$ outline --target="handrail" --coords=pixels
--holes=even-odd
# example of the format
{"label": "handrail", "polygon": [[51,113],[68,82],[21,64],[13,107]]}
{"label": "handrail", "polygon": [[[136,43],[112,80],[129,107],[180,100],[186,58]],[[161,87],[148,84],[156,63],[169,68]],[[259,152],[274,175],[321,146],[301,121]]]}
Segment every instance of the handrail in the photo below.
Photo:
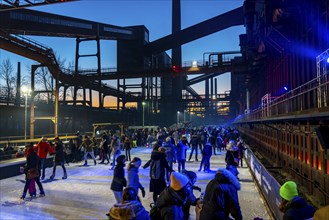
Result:
{"label": "handrail", "polygon": [[238,116],[233,123],[238,123],[252,120],[256,120],[274,118],[280,116],[285,116],[292,113],[297,114],[302,114],[308,110],[317,111],[322,108],[329,107],[329,74],[325,74],[311,80],[308,82],[274,99],[269,101],[268,103],[264,104],[248,113]]}

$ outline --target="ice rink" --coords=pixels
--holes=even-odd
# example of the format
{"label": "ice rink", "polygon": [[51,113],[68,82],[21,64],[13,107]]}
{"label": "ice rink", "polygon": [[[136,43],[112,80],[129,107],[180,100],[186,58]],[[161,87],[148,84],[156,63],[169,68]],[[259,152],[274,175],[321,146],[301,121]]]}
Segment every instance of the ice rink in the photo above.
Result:
{"label": "ice rink", "polygon": [[[46,178],[42,182],[46,195],[45,197],[36,198],[30,201],[23,201],[19,199],[22,194],[25,181],[25,174],[1,180],[0,181],[1,204],[0,209],[0,219],[4,220],[15,219],[23,220],[24,219],[107,219],[106,213],[115,202],[114,196],[110,188],[113,172],[110,165],[98,164],[94,166],[93,160],[89,160],[87,168],[82,166],[83,162],[77,163],[71,163],[67,167],[68,179],[62,180],[63,171],[61,167],[57,167],[56,175],[54,180],[49,179],[52,172],[52,168],[46,168]],[[271,218],[257,189],[248,168],[244,167],[239,169],[239,176],[241,184],[241,191],[239,191],[239,200],[244,220],[251,220],[256,217],[260,217],[266,220]],[[198,178],[195,185],[200,187],[204,191],[208,182],[213,178],[217,169],[225,166],[224,158],[225,152],[211,157],[211,173],[198,172],[202,155],[198,154],[199,162],[194,162],[194,155],[191,162],[186,162],[186,169],[196,172]],[[140,197],[145,208],[149,211],[152,200],[152,193],[149,193],[149,168],[145,169],[141,168],[139,174],[141,183],[145,187],[146,193],[145,198]],[[151,152],[151,148],[136,148],[131,151],[132,158],[136,156],[142,158],[142,167],[150,158]],[[195,219],[195,207],[190,208],[191,220]],[[197,191],[193,191],[197,198],[201,194]],[[177,163],[173,169],[177,170]],[[191,152],[188,150],[187,155]],[[37,193],[39,193],[37,185]]]}

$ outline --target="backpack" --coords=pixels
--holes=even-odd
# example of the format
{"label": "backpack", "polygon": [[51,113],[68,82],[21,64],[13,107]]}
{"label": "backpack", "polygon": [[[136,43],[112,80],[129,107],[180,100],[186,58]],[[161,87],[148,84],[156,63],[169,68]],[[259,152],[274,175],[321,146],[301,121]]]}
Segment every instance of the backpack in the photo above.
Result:
{"label": "backpack", "polygon": [[158,220],[162,219],[161,215],[160,208],[153,204],[153,206],[151,203],[151,208],[149,214],[149,215],[151,219],[152,220]]}
{"label": "backpack", "polygon": [[161,160],[152,160],[150,164],[150,175],[151,179],[159,179],[160,177],[161,170],[160,169],[160,164]]}

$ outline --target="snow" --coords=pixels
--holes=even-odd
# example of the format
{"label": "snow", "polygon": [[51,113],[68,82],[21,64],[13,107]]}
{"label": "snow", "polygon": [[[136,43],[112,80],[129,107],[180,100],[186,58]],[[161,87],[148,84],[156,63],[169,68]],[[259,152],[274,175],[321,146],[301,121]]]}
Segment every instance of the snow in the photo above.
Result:
{"label": "snow", "polygon": [[[102,164],[93,165],[93,159],[88,160],[89,166],[85,167],[81,166],[84,162],[76,163],[71,163],[66,167],[68,175],[68,179],[62,180],[63,173],[62,169],[59,165],[56,170],[56,175],[54,180],[49,179],[52,172],[51,168],[46,168],[46,179],[41,181],[43,185],[46,195],[45,197],[38,197],[30,201],[23,201],[19,199],[22,194],[25,181],[25,174],[1,180],[0,181],[1,204],[0,209],[0,219],[6,220],[17,219],[107,219],[106,214],[115,202],[114,196],[110,188],[111,182],[113,175],[113,170],[109,170],[111,166]],[[239,192],[239,196],[240,204],[244,219],[252,219],[255,217],[261,217],[264,219],[271,219],[254,182],[248,168],[239,168],[239,176],[242,188]],[[210,173],[198,172],[201,159],[201,155],[198,155],[200,162],[194,162],[194,155],[191,162],[186,162],[186,169],[191,170],[197,173],[198,177],[196,184],[204,191],[208,182],[213,178],[217,169],[221,167],[225,167],[224,157],[226,153],[222,153],[211,157],[211,169],[215,171]],[[139,174],[141,183],[145,188],[146,194],[145,198],[140,197],[144,206],[148,211],[150,208],[150,203],[153,202],[152,195],[149,191],[149,168],[145,169],[141,168]],[[134,148],[131,152],[132,157],[140,157],[142,160],[142,165],[149,160],[151,152],[151,148]],[[195,219],[195,207],[190,208],[191,219]],[[198,191],[193,191],[197,198],[201,195]],[[40,189],[36,186],[38,195]],[[177,163],[173,169],[177,170]],[[191,152],[188,150],[187,155]],[[125,174],[127,177],[127,170]]]}

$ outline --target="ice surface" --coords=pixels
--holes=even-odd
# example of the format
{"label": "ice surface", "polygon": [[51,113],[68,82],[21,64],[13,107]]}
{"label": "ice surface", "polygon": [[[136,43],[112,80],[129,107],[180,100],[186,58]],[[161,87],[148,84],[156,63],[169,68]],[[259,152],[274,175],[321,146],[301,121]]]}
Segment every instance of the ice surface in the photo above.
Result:
{"label": "ice surface", "polygon": [[[23,202],[19,199],[22,194],[25,181],[25,175],[21,175],[5,179],[0,181],[1,204],[0,209],[0,219],[3,220],[17,219],[21,220],[26,219],[107,219],[106,214],[115,202],[114,196],[110,188],[113,172],[110,165],[98,164],[94,166],[93,160],[88,160],[89,167],[80,166],[84,163],[71,163],[66,167],[68,175],[68,179],[62,181],[63,172],[60,166],[57,167],[55,179],[51,181],[49,178],[52,171],[51,167],[46,169],[46,179],[42,181],[46,196]],[[264,219],[271,219],[252,178],[248,168],[239,168],[241,184],[242,188],[239,192],[239,199],[244,219],[252,219],[255,217],[261,217]],[[194,162],[194,155],[191,162],[186,162],[186,169],[191,170],[197,173],[198,177],[196,184],[204,191],[208,182],[215,175],[215,171],[210,173],[198,172],[199,166],[202,156],[198,154],[199,162]],[[145,198],[140,197],[145,208],[149,210],[149,206],[152,201],[152,193],[149,192],[149,169],[140,168],[140,181],[145,188],[146,194]],[[151,148],[134,148],[131,152],[131,158],[136,156],[142,158],[142,165],[149,160],[151,152]],[[211,157],[211,169],[215,170],[221,167],[225,167],[224,156],[226,154],[222,153]],[[195,219],[195,207],[190,208],[191,220]],[[201,194],[197,191],[193,191],[197,198]],[[177,170],[177,163],[173,169]],[[188,149],[187,155],[190,154]],[[39,193],[37,185],[37,193]]]}

